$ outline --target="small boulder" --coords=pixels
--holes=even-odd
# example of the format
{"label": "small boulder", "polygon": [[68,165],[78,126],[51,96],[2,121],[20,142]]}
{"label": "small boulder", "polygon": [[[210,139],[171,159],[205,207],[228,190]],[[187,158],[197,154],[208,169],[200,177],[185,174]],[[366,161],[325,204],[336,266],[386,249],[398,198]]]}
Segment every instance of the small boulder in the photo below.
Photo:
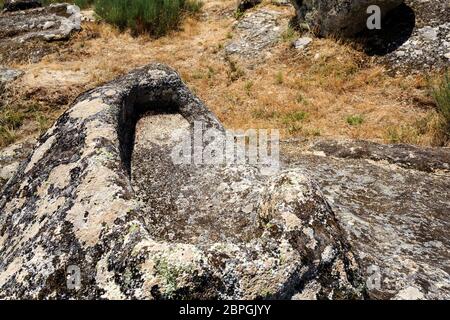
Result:
{"label": "small boulder", "polygon": [[10,69],[5,67],[0,66],[0,85],[3,85],[9,82],[13,81],[22,75],[23,75],[23,71],[18,70],[14,69]]}
{"label": "small boulder", "polygon": [[294,48],[298,50],[302,50],[309,46],[313,39],[309,37],[302,37],[298,39],[293,43]]}

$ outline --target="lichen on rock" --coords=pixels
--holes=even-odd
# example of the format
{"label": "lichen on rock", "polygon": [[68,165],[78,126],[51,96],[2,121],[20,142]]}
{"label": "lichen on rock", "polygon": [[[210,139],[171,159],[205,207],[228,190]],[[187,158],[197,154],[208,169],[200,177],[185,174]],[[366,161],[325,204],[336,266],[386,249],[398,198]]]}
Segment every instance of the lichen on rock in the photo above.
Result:
{"label": "lichen on rock", "polygon": [[80,10],[77,6],[64,3],[57,3],[45,7],[31,8],[32,9],[0,13],[0,61],[39,60],[46,52],[50,52],[52,48],[49,44],[49,42],[69,39],[72,33],[81,29],[81,15]]}
{"label": "lichen on rock", "polygon": [[[259,169],[248,165],[215,167],[178,165],[169,162],[170,150],[177,139],[161,142],[152,135],[147,141],[140,141],[138,122],[147,119],[158,124],[158,118],[166,114],[170,125],[180,124],[187,134],[195,121],[200,121],[209,127],[223,130],[222,125],[200,100],[191,93],[175,71],[163,65],[154,64],[136,70],[116,80],[82,94],[39,141],[33,152],[6,185],[0,195],[0,298],[38,298],[129,299],[196,298],[202,299],[257,298],[299,298],[303,296],[332,299],[364,297],[365,288],[360,276],[357,262],[333,213],[316,184],[299,169],[290,169],[269,177],[261,175]],[[67,282],[68,270],[72,265],[79,269],[81,278],[80,286],[73,289]],[[221,235],[215,220],[224,222]],[[240,235],[242,226],[250,230],[246,236]],[[205,203],[205,197],[215,200],[208,207]]]}

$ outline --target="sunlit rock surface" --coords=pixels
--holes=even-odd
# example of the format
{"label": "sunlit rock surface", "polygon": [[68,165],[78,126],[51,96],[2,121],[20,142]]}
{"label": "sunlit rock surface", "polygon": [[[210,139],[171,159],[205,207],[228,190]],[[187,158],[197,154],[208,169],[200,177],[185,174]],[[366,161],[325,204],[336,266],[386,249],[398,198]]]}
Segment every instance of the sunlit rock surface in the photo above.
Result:
{"label": "sunlit rock surface", "polygon": [[[201,121],[206,127],[224,131],[215,117],[189,90],[174,71],[162,65],[150,65],[80,96],[71,107],[41,139],[29,159],[22,164],[3,189],[0,198],[0,298],[108,298],[112,299],[211,298],[318,298],[337,299],[362,298],[366,290],[360,275],[357,262],[333,213],[316,184],[298,169],[294,168],[264,177],[256,167],[246,165],[198,166],[185,164],[175,165],[168,156],[180,136],[189,135],[194,121]],[[68,282],[73,275],[69,270],[79,270],[80,282]],[[178,128],[178,137],[171,134],[172,128]]]}
{"label": "sunlit rock surface", "polygon": [[450,295],[450,271],[448,262],[450,258],[450,150],[445,148],[422,148],[404,145],[387,146],[363,141],[319,141],[305,148],[295,142],[290,142],[283,145],[285,159],[289,167],[302,168],[317,181],[336,215],[341,226],[347,231],[348,239],[361,262],[362,271],[369,287],[369,297],[375,299],[448,299]]}
{"label": "sunlit rock surface", "polygon": [[81,17],[80,10],[76,5],[62,4],[55,4],[45,7],[9,12],[0,13],[0,61],[37,61],[52,50],[57,44],[48,42],[59,40],[67,40],[73,32],[80,30],[81,26]]}

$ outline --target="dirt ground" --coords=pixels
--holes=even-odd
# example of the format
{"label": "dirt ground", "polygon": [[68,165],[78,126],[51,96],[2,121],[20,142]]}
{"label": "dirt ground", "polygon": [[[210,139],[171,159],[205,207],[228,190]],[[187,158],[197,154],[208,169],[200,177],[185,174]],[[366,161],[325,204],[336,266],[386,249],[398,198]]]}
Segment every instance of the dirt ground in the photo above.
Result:
{"label": "dirt ground", "polygon": [[[4,98],[10,108],[32,110],[32,117],[26,114],[24,123],[13,131],[9,140],[3,140],[3,145],[31,136],[36,136],[50,126],[77,95],[88,89],[110,80],[136,67],[153,62],[163,62],[177,70],[185,81],[227,127],[235,129],[262,128],[280,128],[284,137],[312,137],[364,139],[383,143],[407,143],[432,146],[444,145],[443,141],[436,131],[438,119],[429,90],[428,79],[438,75],[400,73],[393,76],[382,65],[350,45],[336,40],[315,38],[307,50],[299,51],[292,47],[291,42],[301,35],[298,31],[285,30],[282,38],[270,51],[269,57],[261,61],[227,57],[223,49],[233,36],[236,19],[234,14],[235,0],[212,0],[206,2],[199,16],[186,18],[180,29],[158,39],[153,39],[147,36],[132,37],[129,33],[122,33],[107,24],[92,22],[83,22],[83,30],[77,34],[57,52],[48,55],[36,63],[15,63],[9,66],[25,71],[25,75],[16,81]],[[287,21],[293,17],[295,11],[290,7],[281,7],[268,4],[267,8],[280,12]]]}

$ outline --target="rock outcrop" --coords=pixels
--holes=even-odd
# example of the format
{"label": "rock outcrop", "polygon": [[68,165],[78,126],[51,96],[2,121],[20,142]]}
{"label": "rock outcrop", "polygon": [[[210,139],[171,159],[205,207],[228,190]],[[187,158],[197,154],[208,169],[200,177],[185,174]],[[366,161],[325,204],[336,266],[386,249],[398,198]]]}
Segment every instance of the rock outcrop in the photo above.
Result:
{"label": "rock outcrop", "polygon": [[89,299],[232,298],[362,298],[365,291],[355,259],[332,211],[314,182],[298,169],[290,169],[269,177],[263,175],[258,167],[249,165],[226,165],[176,164],[170,155],[181,138],[191,137],[193,127],[198,120],[207,128],[223,132],[221,124],[181,81],[177,73],[162,65],[152,65],[138,69],[110,83],[81,95],[49,131],[41,137],[36,148],[0,193],[0,298],[85,298]]}
{"label": "rock outcrop", "polygon": [[40,7],[42,6],[42,2],[39,0],[5,0],[4,3],[3,9],[6,11],[14,11],[30,9]]}
{"label": "rock outcrop", "polygon": [[369,296],[373,299],[450,299],[450,272],[448,264],[450,257],[449,209],[450,205],[450,150],[445,148],[427,149],[401,145],[385,146],[363,141],[351,142],[319,141],[305,148],[294,142],[284,144],[285,158],[288,167],[302,168],[317,181],[336,215],[341,226],[347,231],[348,239],[355,253],[360,258],[362,271],[367,282]]}
{"label": "rock outcrop", "polygon": [[81,17],[80,10],[76,5],[62,4],[53,4],[47,7],[11,12],[0,13],[0,61],[21,60],[39,60],[42,56],[51,51],[52,47],[48,42],[60,40],[67,40],[74,31],[80,30],[81,26]]}
{"label": "rock outcrop", "polygon": [[231,55],[237,55],[244,58],[254,60],[265,56],[269,48],[273,46],[278,42],[287,26],[287,21],[284,21],[280,12],[263,8],[247,13],[238,21],[234,27],[235,33],[232,40],[226,45],[225,50],[226,54]]}
{"label": "rock outcrop", "polygon": [[322,36],[338,35],[341,36],[352,36],[366,28],[366,23],[369,16],[367,13],[367,8],[372,5],[376,5],[380,7],[382,15],[386,14],[391,10],[395,8],[403,2],[403,0],[291,0],[296,10],[298,19],[300,24],[307,25],[309,29]]}

